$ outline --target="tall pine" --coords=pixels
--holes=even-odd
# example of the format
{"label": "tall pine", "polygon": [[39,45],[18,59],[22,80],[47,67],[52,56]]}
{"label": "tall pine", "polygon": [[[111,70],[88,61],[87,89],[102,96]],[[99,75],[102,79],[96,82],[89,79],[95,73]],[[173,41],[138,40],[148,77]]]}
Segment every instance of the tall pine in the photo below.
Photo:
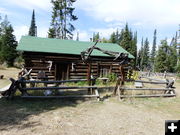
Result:
{"label": "tall pine", "polygon": [[125,27],[123,31],[122,29],[120,36],[119,34],[119,39],[118,39],[120,43],[120,47],[121,46],[135,57],[133,61],[134,62],[130,64],[134,67],[136,66],[137,58],[137,33],[136,31],[133,35],[133,33],[130,29],[129,31],[129,28],[127,23]]}
{"label": "tall pine", "polygon": [[78,18],[73,13],[75,8],[73,8],[73,3],[77,0],[51,0],[52,6],[53,4],[52,18],[51,25],[48,32],[48,37],[51,38],[69,39],[72,39],[73,37],[73,33],[72,33],[75,29],[74,25],[70,22],[77,20]]}
{"label": "tall pine", "polygon": [[126,24],[125,28],[122,35],[122,39],[120,43],[120,44],[123,48],[129,52],[131,51],[131,45],[130,47],[131,43],[131,36],[129,31],[128,24]]}
{"label": "tall pine", "polygon": [[168,46],[168,45],[166,40],[162,40],[161,42],[161,46],[159,48],[156,58],[155,66],[155,70],[158,72],[162,72],[166,71],[169,72],[175,72],[176,68],[177,60],[177,53],[175,48],[173,47],[175,46]]}
{"label": "tall pine", "polygon": [[137,32],[135,32],[132,38],[132,51],[131,52],[134,57],[135,57],[134,62],[134,67],[137,66]]}
{"label": "tall pine", "polygon": [[109,42],[112,43],[117,43],[117,36],[114,31],[110,36]]}
{"label": "tall pine", "polygon": [[143,69],[143,65],[144,51],[144,41],[142,37],[141,45],[141,49],[139,51],[139,66],[142,71]]}
{"label": "tall pine", "polygon": [[96,33],[93,33],[93,42],[99,41],[100,40],[100,36],[99,31],[98,33],[94,34]]}
{"label": "tall pine", "polygon": [[4,20],[1,24],[1,28],[0,43],[0,61],[1,63],[6,62],[8,66],[13,66],[14,61],[17,56],[17,52],[16,49],[17,43],[15,39],[15,35],[14,37],[13,32],[14,31],[12,26],[11,25],[8,20],[6,16]]}
{"label": "tall pine", "polygon": [[29,34],[27,35],[32,36],[37,36],[37,27],[35,21],[35,12],[34,9],[32,15],[31,24],[29,30]]}
{"label": "tall pine", "polygon": [[155,28],[154,33],[153,40],[153,44],[151,52],[151,67],[154,72],[154,66],[156,53],[156,49],[157,35],[156,37],[157,32]]}
{"label": "tall pine", "polygon": [[157,54],[155,66],[155,70],[158,72],[161,72],[168,71],[168,67],[170,63],[169,62],[168,56],[169,50],[168,52],[169,48],[166,40],[162,40],[161,42],[161,46],[160,46]]}
{"label": "tall pine", "polygon": [[149,51],[149,42],[147,37],[144,43],[143,52],[142,61],[141,65],[143,70],[149,70],[150,66],[150,59],[148,58],[150,58],[149,54],[150,56]]}

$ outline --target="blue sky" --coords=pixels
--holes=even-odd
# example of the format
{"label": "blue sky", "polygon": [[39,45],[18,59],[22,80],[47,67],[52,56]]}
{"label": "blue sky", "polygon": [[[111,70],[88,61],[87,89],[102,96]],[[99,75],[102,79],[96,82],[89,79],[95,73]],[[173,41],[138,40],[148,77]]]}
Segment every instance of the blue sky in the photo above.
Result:
{"label": "blue sky", "polygon": [[[107,38],[111,33],[117,29],[121,30],[125,25],[127,21],[132,31],[138,31],[138,46],[140,46],[141,38],[143,37],[146,38],[147,36],[151,44],[152,42],[154,29],[157,29],[157,33],[158,45],[160,40],[167,38],[169,42],[172,37],[178,29],[178,25],[180,24],[180,0],[77,0],[74,5],[75,9],[76,7],[75,13],[79,19],[74,23],[76,30],[74,36],[75,39],[77,31],[79,32],[79,36],[80,40],[84,41],[88,41],[92,36],[93,32],[100,32],[100,36]],[[0,0],[0,13],[2,17],[6,14],[15,31],[14,33],[18,41],[22,35],[27,35],[31,20],[32,10],[35,8],[36,22],[38,29],[38,37],[47,37],[47,32],[50,25],[51,17],[52,6],[49,0]]]}

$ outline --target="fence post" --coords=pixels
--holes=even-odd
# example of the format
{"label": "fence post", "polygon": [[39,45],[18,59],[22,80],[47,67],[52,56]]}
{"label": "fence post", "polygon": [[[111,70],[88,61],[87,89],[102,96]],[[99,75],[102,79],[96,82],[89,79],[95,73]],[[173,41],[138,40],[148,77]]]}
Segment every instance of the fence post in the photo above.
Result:
{"label": "fence post", "polygon": [[23,89],[26,88],[26,83],[22,82],[26,79],[23,77],[22,76],[19,80],[20,84],[19,82],[19,89],[23,96],[27,96],[28,94],[26,90]]}
{"label": "fence post", "polygon": [[[91,86],[92,85],[91,80],[91,63],[88,63],[87,76],[88,85]],[[88,94],[92,94],[92,89],[90,88],[88,88]]]}

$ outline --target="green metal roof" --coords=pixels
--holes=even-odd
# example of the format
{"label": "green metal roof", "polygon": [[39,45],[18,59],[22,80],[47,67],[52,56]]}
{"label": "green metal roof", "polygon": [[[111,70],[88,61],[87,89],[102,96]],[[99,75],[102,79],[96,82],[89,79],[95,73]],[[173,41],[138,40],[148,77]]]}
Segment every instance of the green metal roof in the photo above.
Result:
{"label": "green metal roof", "polygon": [[[75,41],[73,40],[63,40],[59,39],[45,38],[36,37],[28,36],[22,36],[20,41],[17,47],[17,50],[21,51],[36,52],[43,52],[52,53],[69,54],[80,55],[80,53],[93,45],[94,45],[94,42]],[[96,46],[102,49],[116,52],[127,53],[129,54],[129,58],[134,58],[133,56],[117,44],[107,43],[98,43]],[[97,50],[93,50],[92,54],[90,55],[95,56],[109,56]]]}

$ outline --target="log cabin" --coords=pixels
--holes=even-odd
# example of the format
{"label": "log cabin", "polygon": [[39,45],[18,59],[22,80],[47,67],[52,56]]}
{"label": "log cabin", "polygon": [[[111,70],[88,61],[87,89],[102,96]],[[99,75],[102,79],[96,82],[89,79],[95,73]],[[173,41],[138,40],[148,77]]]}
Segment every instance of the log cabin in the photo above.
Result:
{"label": "log cabin", "polygon": [[[83,79],[87,78],[91,76],[96,77],[105,77],[109,74],[114,73],[118,75],[120,74],[119,64],[118,61],[113,61],[114,57],[108,55],[101,52],[102,51],[94,50],[91,55],[91,60],[87,63],[83,63],[81,56],[81,52],[94,45],[94,42],[89,42],[69,40],[65,40],[48,38],[44,38],[28,36],[22,36],[18,45],[17,48],[18,51],[22,52],[25,63],[25,68],[31,70],[31,76],[36,79],[39,71],[44,71],[46,75],[49,80],[60,80],[79,79]],[[127,51],[117,44],[107,43],[98,43],[96,46],[105,50],[113,51],[123,53],[127,53],[129,59],[135,58]]]}

